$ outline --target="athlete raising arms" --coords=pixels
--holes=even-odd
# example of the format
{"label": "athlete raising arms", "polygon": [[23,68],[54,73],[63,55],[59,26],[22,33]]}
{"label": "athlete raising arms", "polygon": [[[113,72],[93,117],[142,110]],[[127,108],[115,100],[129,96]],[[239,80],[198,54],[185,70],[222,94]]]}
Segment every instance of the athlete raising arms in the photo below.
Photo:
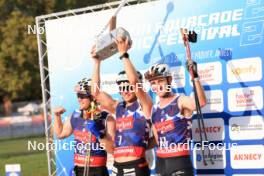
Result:
{"label": "athlete raising arms", "polygon": [[[191,162],[187,143],[189,138],[191,137],[191,118],[192,114],[196,109],[195,102],[194,98],[186,96],[180,96],[172,92],[171,87],[172,77],[168,65],[164,64],[155,64],[149,68],[149,70],[145,73],[145,77],[150,83],[152,90],[156,93],[159,98],[159,102],[153,106],[151,120],[153,124],[153,129],[154,135],[159,146],[157,150],[157,156],[156,169],[157,173],[163,176],[189,176],[193,175],[193,170]],[[201,106],[204,106],[206,103],[206,99],[203,88],[200,83],[197,72],[197,67],[195,62],[188,62],[187,65],[189,71],[189,67],[193,67],[195,77],[194,80],[197,88],[198,98]]]}
{"label": "athlete raising arms", "polygon": [[150,172],[145,157],[145,151],[147,148],[149,138],[150,124],[148,120],[151,115],[152,102],[151,99],[139,83],[142,83],[142,76],[134,67],[129,58],[129,54],[126,52],[130,49],[130,45],[127,39],[119,38],[116,41],[120,55],[120,59],[124,65],[124,71],[122,71],[118,74],[116,82],[118,84],[120,93],[123,99],[121,102],[115,100],[105,92],[100,91],[100,58],[99,60],[92,50],[92,56],[94,59],[94,70],[92,80],[92,93],[98,102],[100,102],[101,106],[116,116],[115,146],[114,147],[114,157],[113,176],[133,175],[134,176],[149,176]]}

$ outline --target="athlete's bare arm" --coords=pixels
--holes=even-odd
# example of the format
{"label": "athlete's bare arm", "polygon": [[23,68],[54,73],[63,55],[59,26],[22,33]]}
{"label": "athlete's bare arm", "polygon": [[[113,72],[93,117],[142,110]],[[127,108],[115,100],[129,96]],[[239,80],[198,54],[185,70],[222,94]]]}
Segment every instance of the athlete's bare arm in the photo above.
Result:
{"label": "athlete's bare arm", "polygon": [[157,131],[154,125],[152,126],[152,130],[156,144],[158,144],[158,142],[159,144]]}
{"label": "athlete's bare arm", "polygon": [[106,125],[106,134],[105,138],[101,139],[99,139],[100,144],[104,145],[106,151],[109,153],[113,154],[114,150],[114,146],[115,130],[115,120],[110,114],[107,118]]}
{"label": "athlete's bare arm", "polygon": [[94,47],[91,52],[91,55],[94,61],[94,68],[92,78],[91,92],[93,96],[96,100],[101,105],[101,109],[104,109],[113,114],[115,114],[115,110],[118,103],[119,102],[115,100],[109,95],[107,93],[100,90],[100,66],[101,62],[97,55],[95,54]]}
{"label": "athlete's bare arm", "polygon": [[[143,110],[144,114],[147,119],[149,119],[151,115],[152,103],[151,97],[145,92],[143,88],[143,84],[140,83],[138,79],[136,70],[134,66],[129,58],[123,58],[123,60],[124,68],[128,77],[130,85],[133,85],[135,89],[135,91],[134,89],[136,95],[139,100]],[[118,38],[116,41],[118,48],[120,54],[122,55],[128,51],[131,46],[130,45],[128,39],[125,40],[121,38]]]}
{"label": "athlete's bare arm", "polygon": [[[196,106],[194,97],[185,96],[181,96],[178,101],[179,103],[179,107],[181,111],[185,111],[185,113],[193,114],[191,113],[196,110]],[[202,86],[199,80],[198,80],[194,82],[196,83],[195,84],[197,89],[198,99],[201,107],[204,107],[206,104],[206,97]]]}
{"label": "athlete's bare arm", "polygon": [[57,138],[62,139],[63,139],[71,135],[73,131],[70,121],[70,118],[68,118],[64,124],[62,123],[61,116],[65,111],[66,110],[62,107],[57,107],[54,111],[55,118],[54,121],[54,131],[57,137]]}
{"label": "athlete's bare arm", "polygon": [[149,139],[147,149],[151,149],[154,148],[157,144],[156,140],[154,136],[153,136]]}
{"label": "athlete's bare arm", "polygon": [[[201,107],[205,106],[206,104],[206,98],[205,93],[203,87],[200,82],[199,79],[198,71],[197,67],[197,63],[191,60],[188,60],[186,63],[186,67],[188,71],[191,70],[192,70],[192,74],[194,78],[194,84],[196,88],[198,97],[198,100]],[[192,112],[196,110],[196,106],[195,99],[192,97],[180,97],[179,102],[179,108],[180,108],[182,112],[187,112],[188,114],[192,114]]]}

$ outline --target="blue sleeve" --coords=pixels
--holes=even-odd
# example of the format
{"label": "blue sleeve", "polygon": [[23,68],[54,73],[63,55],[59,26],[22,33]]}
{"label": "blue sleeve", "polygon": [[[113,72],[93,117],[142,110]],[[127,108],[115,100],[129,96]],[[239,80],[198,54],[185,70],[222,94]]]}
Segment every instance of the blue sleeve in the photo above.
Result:
{"label": "blue sleeve", "polygon": [[73,129],[76,127],[77,120],[80,116],[81,117],[82,112],[78,110],[75,110],[72,114],[70,118],[71,118],[70,121],[71,125]]}

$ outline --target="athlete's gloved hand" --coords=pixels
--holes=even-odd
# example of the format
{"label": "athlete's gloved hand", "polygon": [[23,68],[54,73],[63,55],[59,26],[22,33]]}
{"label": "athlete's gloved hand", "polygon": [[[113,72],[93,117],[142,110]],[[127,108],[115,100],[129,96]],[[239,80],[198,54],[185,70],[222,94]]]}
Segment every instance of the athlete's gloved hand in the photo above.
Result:
{"label": "athlete's gloved hand", "polygon": [[188,71],[189,73],[191,68],[193,71],[194,78],[198,78],[199,77],[198,73],[197,64],[196,62],[191,60],[187,60],[186,64],[186,68]]}
{"label": "athlete's gloved hand", "polygon": [[89,120],[86,127],[88,131],[90,131],[96,138],[101,139],[105,136],[105,126],[103,125],[101,120]]}

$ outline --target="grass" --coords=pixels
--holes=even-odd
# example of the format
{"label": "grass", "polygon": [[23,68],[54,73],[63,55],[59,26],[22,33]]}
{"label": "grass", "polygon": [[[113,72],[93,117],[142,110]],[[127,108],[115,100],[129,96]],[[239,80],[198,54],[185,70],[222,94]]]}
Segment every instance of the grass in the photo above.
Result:
{"label": "grass", "polygon": [[0,175],[5,175],[5,164],[20,164],[21,166],[21,172],[23,176],[36,176],[34,175],[42,176],[46,176],[48,175],[47,168],[47,163],[46,154],[45,150],[41,151],[36,151],[28,150],[28,141],[36,141],[37,143],[41,142],[45,143],[45,138],[43,137],[27,137],[29,138],[12,139],[6,140],[8,139],[2,140],[0,140]]}

